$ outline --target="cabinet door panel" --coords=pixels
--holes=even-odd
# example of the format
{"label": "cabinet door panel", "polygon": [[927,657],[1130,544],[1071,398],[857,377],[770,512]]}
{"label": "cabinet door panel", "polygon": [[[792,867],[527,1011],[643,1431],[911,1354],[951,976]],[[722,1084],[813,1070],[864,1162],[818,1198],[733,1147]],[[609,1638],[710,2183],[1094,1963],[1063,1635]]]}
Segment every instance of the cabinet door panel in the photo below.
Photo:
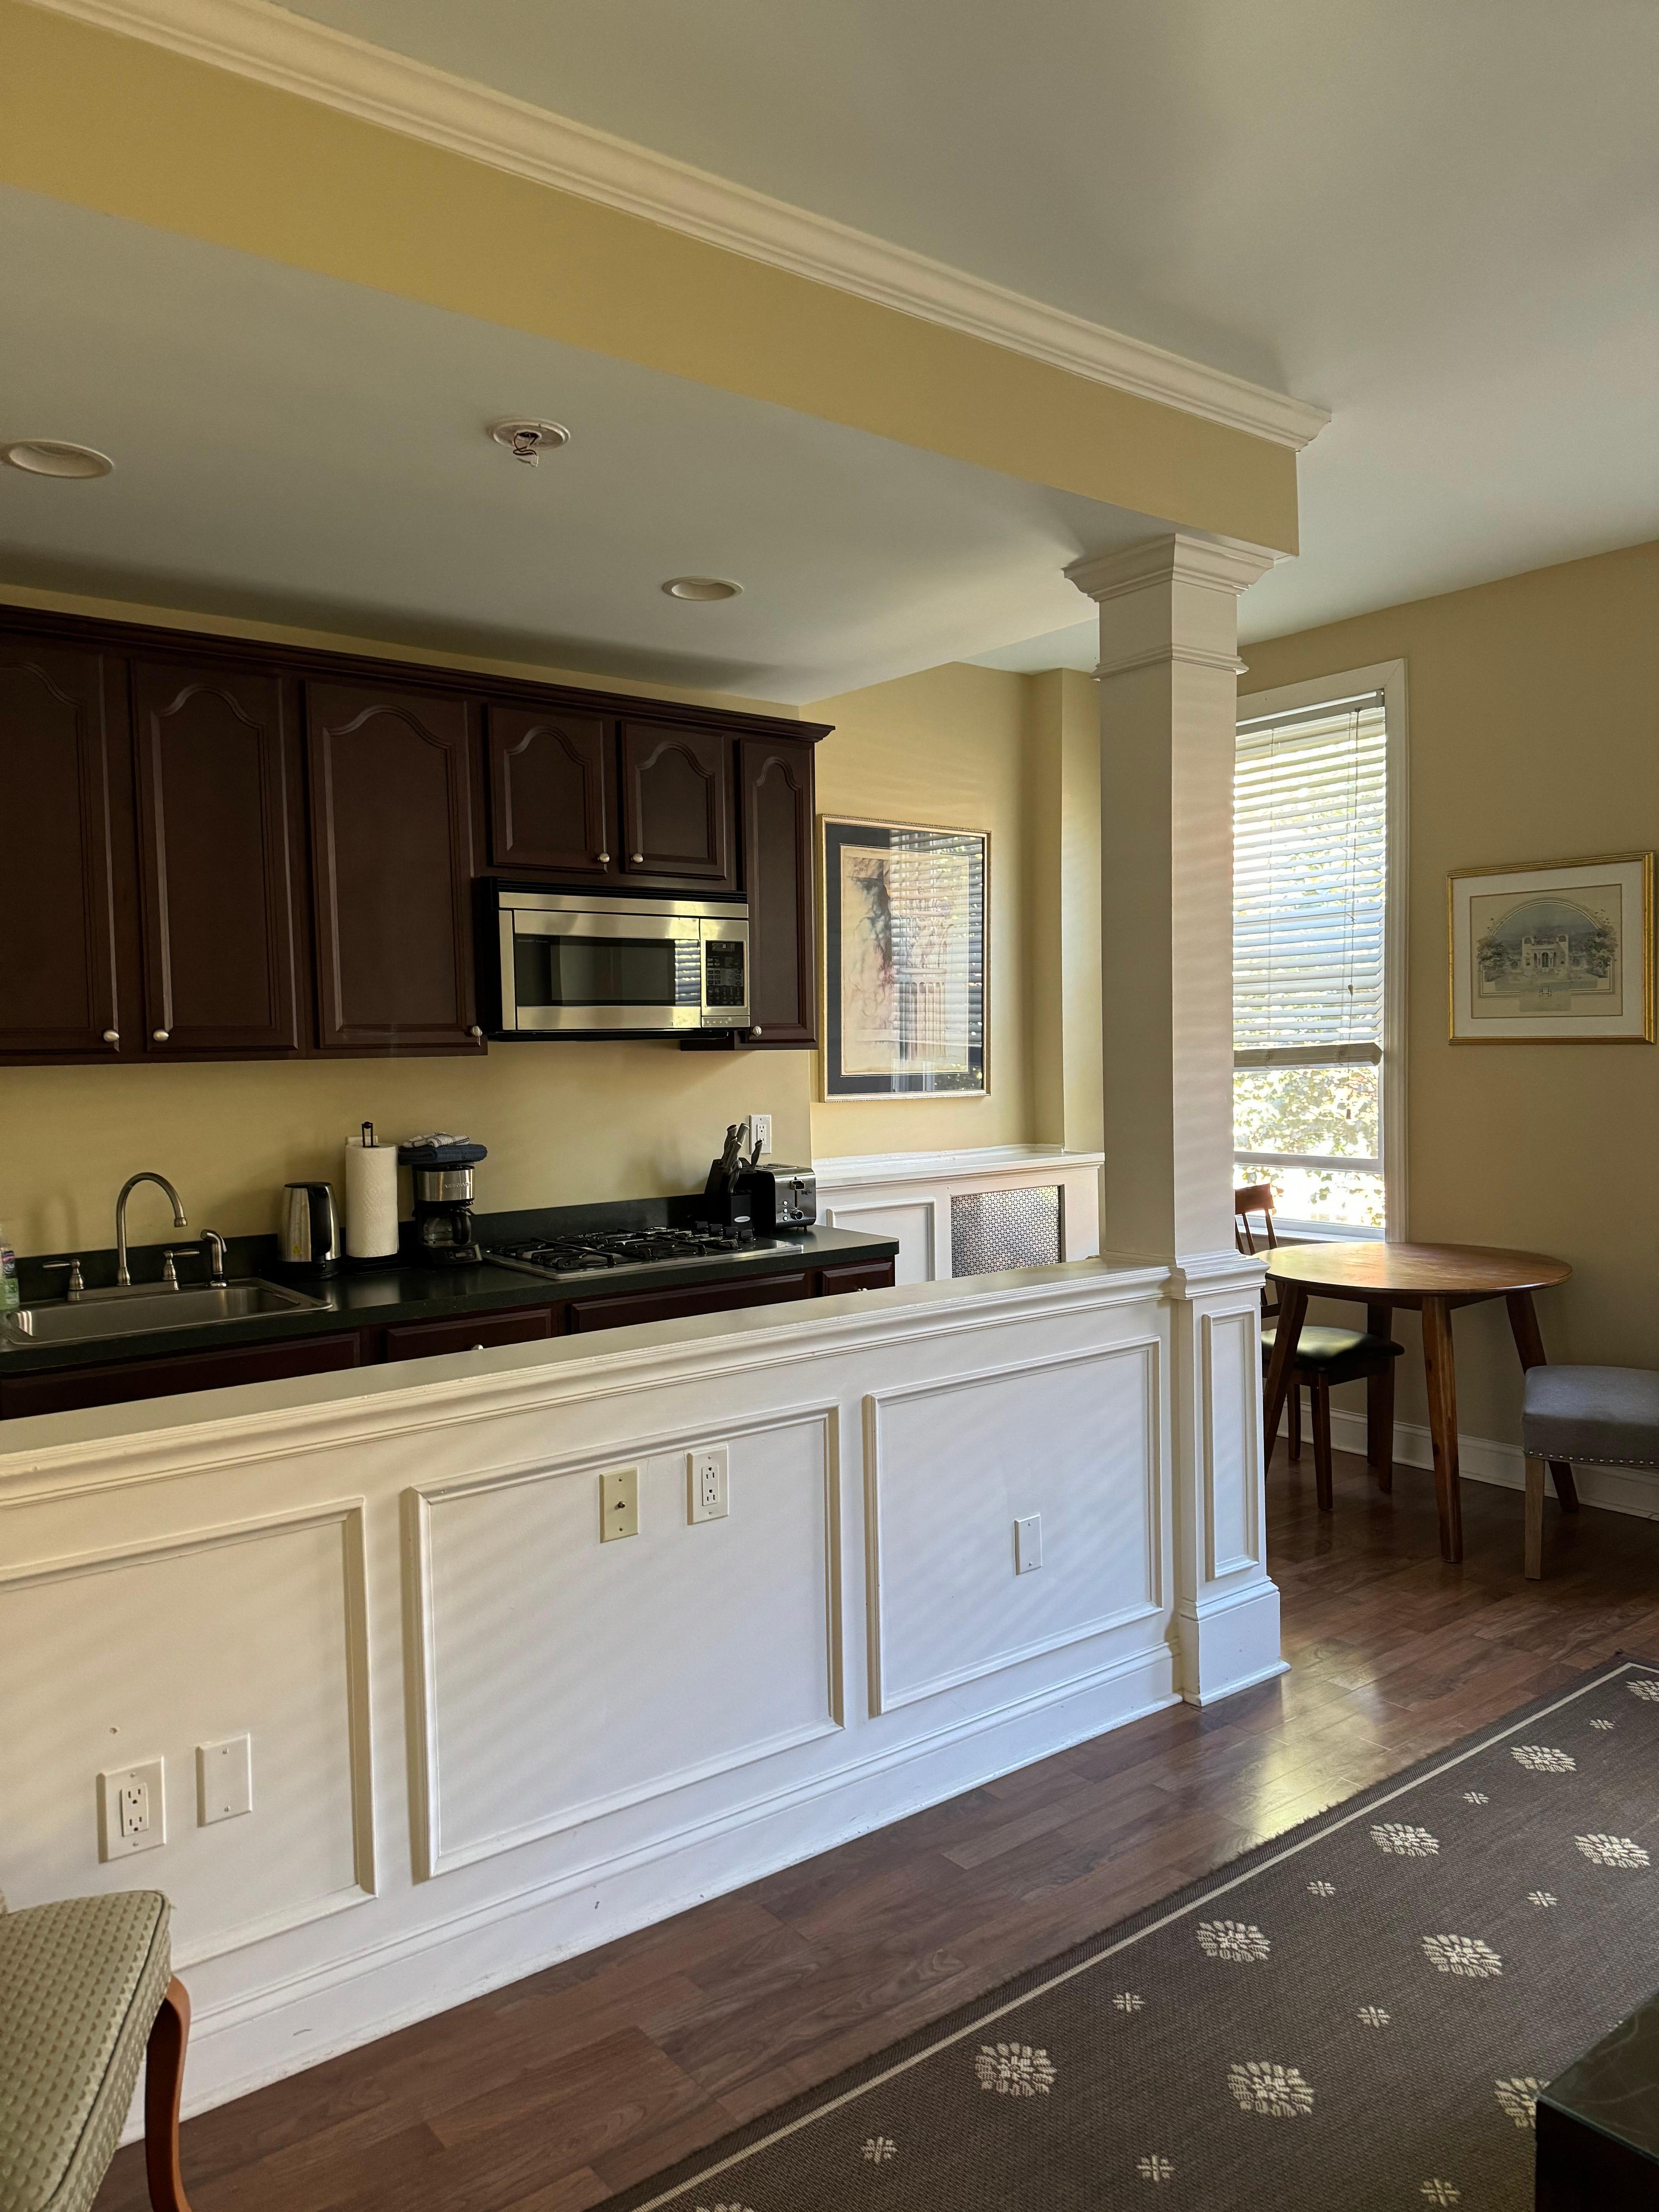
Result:
{"label": "cabinet door panel", "polygon": [[138,663],[134,670],[144,950],[145,1049],[156,1058],[198,1053],[218,1056],[288,1054],[301,1048],[295,970],[294,866],[289,823],[295,763],[281,680],[251,672],[192,669],[178,664]]}
{"label": "cabinet door panel", "polygon": [[746,739],[740,749],[744,841],[744,883],[750,915],[750,1042],[766,1046],[810,1046],[816,1043],[813,881],[813,756],[811,745]]}
{"label": "cabinet door panel", "polygon": [[508,1346],[548,1339],[553,1334],[554,1307],[543,1307],[391,1326],[386,1329],[384,1358],[389,1363]]}
{"label": "cabinet door panel", "polygon": [[629,875],[692,881],[712,891],[736,888],[731,827],[731,744],[724,732],[641,721],[625,721],[620,732],[624,867]]}
{"label": "cabinet door panel", "polygon": [[310,684],[307,692],[307,752],[311,811],[320,1047],[325,1052],[417,1054],[483,1048],[474,1009],[471,915],[472,860],[469,707],[465,701],[416,692]]}
{"label": "cabinet door panel", "polygon": [[356,1330],[309,1337],[295,1342],[252,1346],[86,1368],[72,1368],[13,1378],[0,1377],[0,1419],[19,1418],[352,1369],[361,1363],[361,1340]]}
{"label": "cabinet door panel", "polygon": [[848,1263],[822,1269],[818,1277],[818,1295],[826,1296],[892,1287],[895,1282],[895,1261],[890,1259],[861,1263]]}
{"label": "cabinet door panel", "polygon": [[573,1334],[793,1301],[811,1295],[811,1278],[804,1272],[769,1275],[737,1283],[708,1285],[682,1291],[666,1290],[573,1300],[568,1309],[568,1329]]}
{"label": "cabinet door panel", "polygon": [[560,711],[544,714],[514,707],[492,706],[488,714],[492,864],[500,868],[535,868],[582,878],[620,873],[620,857],[613,849],[612,750],[604,717]]}
{"label": "cabinet door panel", "polygon": [[112,852],[118,828],[112,784],[123,764],[112,741],[106,703],[110,675],[104,655],[26,638],[0,638],[0,866],[6,889],[4,950],[0,960],[0,1055],[38,1058],[112,1057],[119,1048],[117,983],[118,917]]}

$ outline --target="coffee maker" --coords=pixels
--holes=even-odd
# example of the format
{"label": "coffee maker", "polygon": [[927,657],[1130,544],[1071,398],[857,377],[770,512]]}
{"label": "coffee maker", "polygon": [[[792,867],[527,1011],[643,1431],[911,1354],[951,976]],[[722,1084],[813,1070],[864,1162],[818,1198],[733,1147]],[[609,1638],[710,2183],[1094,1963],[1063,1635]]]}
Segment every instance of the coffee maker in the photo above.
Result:
{"label": "coffee maker", "polygon": [[475,1237],[472,1212],[475,1164],[487,1157],[486,1147],[463,1138],[439,1134],[410,1139],[398,1147],[398,1162],[412,1170],[415,1257],[421,1265],[441,1267],[480,1264],[483,1256]]}

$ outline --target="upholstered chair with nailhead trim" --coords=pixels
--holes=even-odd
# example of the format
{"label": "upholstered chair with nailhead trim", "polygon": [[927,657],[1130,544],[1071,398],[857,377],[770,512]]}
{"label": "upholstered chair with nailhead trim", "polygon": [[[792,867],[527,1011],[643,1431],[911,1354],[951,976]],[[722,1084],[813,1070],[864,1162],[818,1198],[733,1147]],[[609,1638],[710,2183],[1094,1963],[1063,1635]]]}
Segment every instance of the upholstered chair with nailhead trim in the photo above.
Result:
{"label": "upholstered chair with nailhead trim", "polygon": [[179,2111],[190,2008],[185,1989],[171,1974],[167,1899],[157,1893],[139,1891],[71,1899],[9,1912],[0,1896],[0,2212],[88,2212],[113,2156],[146,2054],[145,2121],[148,2182],[155,2212],[189,2212],[179,2165]]}

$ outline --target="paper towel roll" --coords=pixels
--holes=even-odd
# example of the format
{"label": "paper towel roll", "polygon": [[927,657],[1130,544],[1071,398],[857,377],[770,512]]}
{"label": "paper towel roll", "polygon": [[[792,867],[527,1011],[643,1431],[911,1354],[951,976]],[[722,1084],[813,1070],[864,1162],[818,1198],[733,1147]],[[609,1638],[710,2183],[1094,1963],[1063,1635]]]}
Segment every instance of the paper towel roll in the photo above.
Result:
{"label": "paper towel roll", "polygon": [[398,1153],[395,1145],[364,1148],[360,1139],[349,1139],[345,1148],[346,1246],[350,1257],[361,1259],[393,1255],[398,1251]]}

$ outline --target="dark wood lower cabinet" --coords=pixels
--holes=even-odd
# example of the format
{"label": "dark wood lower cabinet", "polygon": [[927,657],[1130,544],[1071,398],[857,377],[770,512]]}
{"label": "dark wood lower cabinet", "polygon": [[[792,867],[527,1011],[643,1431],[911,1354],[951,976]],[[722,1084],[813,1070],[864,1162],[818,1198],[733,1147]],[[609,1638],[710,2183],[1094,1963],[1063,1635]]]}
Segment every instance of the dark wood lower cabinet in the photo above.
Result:
{"label": "dark wood lower cabinet", "polygon": [[889,1260],[763,1273],[741,1281],[592,1297],[516,1309],[340,1330],[291,1340],[76,1367],[9,1377],[0,1370],[0,1419],[21,1418],[227,1387],[491,1349],[558,1336],[752,1308],[892,1285],[895,1263]]}
{"label": "dark wood lower cabinet", "polygon": [[716,1284],[681,1291],[668,1290],[571,1301],[568,1310],[570,1333],[580,1333],[770,1304],[803,1298],[811,1295],[812,1276],[805,1271],[787,1274],[770,1274],[743,1284]]}
{"label": "dark wood lower cabinet", "polygon": [[0,1418],[22,1418],[234,1386],[356,1369],[362,1358],[360,1333],[349,1331],[281,1343],[251,1346],[0,1378]]}
{"label": "dark wood lower cabinet", "polygon": [[819,1296],[826,1296],[893,1287],[895,1281],[895,1263],[892,1258],[872,1262],[854,1263],[822,1269],[817,1278]]}
{"label": "dark wood lower cabinet", "polygon": [[393,1326],[384,1330],[383,1359],[394,1362],[487,1349],[546,1339],[556,1334],[557,1307],[544,1306],[504,1313],[494,1313]]}

